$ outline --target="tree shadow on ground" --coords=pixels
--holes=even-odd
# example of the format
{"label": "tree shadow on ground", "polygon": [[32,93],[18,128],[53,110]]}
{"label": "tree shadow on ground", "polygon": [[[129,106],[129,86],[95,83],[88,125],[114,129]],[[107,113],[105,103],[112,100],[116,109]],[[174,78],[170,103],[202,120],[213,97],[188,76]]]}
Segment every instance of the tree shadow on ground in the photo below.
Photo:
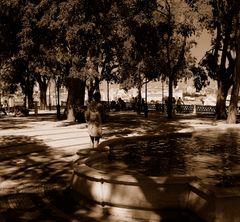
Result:
{"label": "tree shadow on ground", "polygon": [[47,114],[49,115],[36,115],[38,116],[33,115],[20,117],[7,116],[1,117],[0,125],[0,129],[6,130],[7,129],[25,129],[29,128],[28,123],[32,123],[36,122],[47,121],[56,122],[57,120],[56,115],[50,114],[52,115]]}
{"label": "tree shadow on ground", "polygon": [[27,119],[23,117],[24,118],[2,118],[1,120],[0,129],[4,130],[9,129],[24,129],[29,128],[26,125]]}
{"label": "tree shadow on ground", "polygon": [[[18,221],[72,221],[74,218],[76,222],[82,220],[73,214],[80,208],[79,204],[73,200],[67,191],[72,175],[72,156],[62,151],[50,149],[42,140],[38,140],[32,137],[24,136],[4,136],[3,140],[4,142],[0,148],[1,152],[0,173],[0,218],[7,222]],[[85,217],[86,221],[95,221],[86,214],[81,215],[81,217]],[[81,210],[90,211],[87,207],[81,206]]]}
{"label": "tree shadow on ground", "polygon": [[[144,119],[144,117],[133,114],[117,114],[117,113],[110,116],[107,123],[104,126],[104,135],[107,139],[111,139],[113,137],[123,137],[131,135],[129,134],[150,135],[160,134],[167,135],[167,133],[176,132],[180,131],[184,129],[189,129],[190,123],[197,117],[191,116],[177,117],[173,120],[170,120],[164,117],[153,114],[150,119]],[[143,182],[144,185],[148,184],[150,186],[141,186],[141,180],[135,175],[135,179],[139,182],[141,190],[149,204],[155,205],[155,197],[163,195],[165,197],[169,195],[169,190],[160,188],[158,183],[148,176]],[[203,221],[191,212],[186,209],[184,210],[174,209],[177,211],[155,212],[162,217],[161,221],[172,221]],[[222,162],[228,162],[232,158],[236,157],[233,155],[229,157],[230,148],[232,154],[238,153],[236,150],[238,146],[237,141],[238,136],[235,135],[235,140],[230,140],[230,144],[235,146],[233,150],[231,147],[227,149],[221,150],[217,147],[218,150],[214,151],[220,153],[223,158]],[[221,183],[222,186],[229,186],[233,179],[235,179],[235,185],[239,187],[239,181],[238,183],[239,175],[229,178],[227,182]],[[111,190],[106,191],[110,197],[112,195],[107,192],[111,192],[113,193],[118,191],[117,184],[113,182],[111,185]],[[198,211],[208,212],[209,208],[208,202],[199,207]],[[129,156],[129,162],[125,161],[126,169],[131,170],[130,163],[131,161],[131,165],[134,161],[133,156]],[[198,124],[205,124],[211,117],[202,116]],[[207,131],[205,141],[206,142],[196,141],[205,146],[204,148],[209,149],[207,142],[209,130]],[[179,160],[179,156],[172,155],[171,152],[168,158],[171,161]],[[169,184],[171,180],[171,176],[167,175],[166,176],[165,184]],[[225,141],[226,137],[216,132],[216,136]],[[86,186],[89,186],[89,191],[85,192],[90,194],[93,187],[87,183],[87,177],[86,180]],[[110,172],[114,174],[114,170],[107,162],[106,165],[108,165]],[[107,181],[112,181],[116,180],[117,175],[116,174]],[[235,134],[235,129],[232,133],[232,130],[228,128],[227,133]],[[180,215],[178,219],[174,219],[174,215],[170,214]],[[123,138],[123,147],[128,141]],[[197,207],[199,203],[197,201],[192,204]],[[136,168],[139,168],[139,159],[137,159],[138,163],[136,164]],[[158,164],[165,164],[160,159]],[[105,215],[106,222],[109,215]],[[180,159],[184,161],[184,157],[181,157]],[[105,173],[109,176],[112,174]],[[222,167],[221,166],[216,169],[217,170]],[[119,169],[124,174],[123,170]],[[128,181],[123,181],[127,184]],[[146,153],[142,155],[145,157]],[[172,147],[175,149],[178,147]],[[133,151],[135,155],[137,153]],[[135,158],[138,158],[137,154]],[[150,158],[149,162],[152,162]],[[149,192],[150,189],[153,192]],[[215,159],[213,159],[214,164]],[[216,131],[216,129],[212,130]],[[223,152],[224,155],[221,154]]]}
{"label": "tree shadow on ground", "polygon": [[[89,216],[96,207],[81,199],[77,202],[73,199],[71,190],[67,189],[70,183],[72,174],[72,156],[60,150],[55,150],[47,146],[43,140],[38,140],[34,137],[18,136],[5,136],[3,145],[0,149],[5,151],[1,152],[0,171],[0,221],[2,216],[6,222],[19,221],[87,221],[91,222],[102,221],[107,221],[108,217],[102,219]],[[143,115],[137,116],[134,114],[121,114],[110,115],[109,120],[104,126],[104,136],[108,139],[114,136],[119,137],[128,136],[132,134],[144,135],[145,134],[157,134],[164,133],[168,131],[175,131],[183,129],[190,125],[181,121],[181,117],[177,117],[177,121],[171,121],[158,114],[149,114],[151,118],[145,120]],[[157,188],[157,183],[150,181],[153,187]],[[22,149],[29,150],[28,153],[22,153]],[[10,156],[3,158],[4,152]],[[27,119],[33,119],[30,121],[36,121],[33,117]],[[67,126],[63,121],[62,126]],[[146,197],[148,198],[151,203],[151,197]],[[84,129],[87,125],[83,124]],[[52,121],[57,121],[53,118]]]}
{"label": "tree shadow on ground", "polygon": [[65,121],[63,122],[58,126],[61,127],[65,127],[78,125],[79,127],[79,129],[83,129],[86,128],[86,123],[81,123],[77,122],[73,121],[75,122],[69,121]]}
{"label": "tree shadow on ground", "polygon": [[146,118],[142,115],[138,115],[135,113],[130,113],[123,114],[125,113],[117,114],[119,113],[112,114],[109,117],[107,122],[104,126],[103,133],[104,133],[104,137],[108,138],[115,137],[122,137],[132,135],[156,135],[168,132],[175,132],[189,127],[190,126],[180,121],[183,118],[179,117],[174,118],[176,119],[171,120],[164,116],[159,113],[149,113],[150,118]]}
{"label": "tree shadow on ground", "polygon": [[[70,168],[71,163],[65,160],[64,159],[69,155],[59,151],[57,152],[50,149],[45,145],[43,141],[34,139],[36,138],[25,136],[4,136],[4,146],[1,146],[1,177],[5,180],[10,180],[14,181],[18,184],[18,188],[23,187],[37,185],[42,182],[54,182],[55,180],[59,181],[64,182],[66,177],[65,173],[67,173]],[[62,175],[58,175],[58,171],[62,171]]]}

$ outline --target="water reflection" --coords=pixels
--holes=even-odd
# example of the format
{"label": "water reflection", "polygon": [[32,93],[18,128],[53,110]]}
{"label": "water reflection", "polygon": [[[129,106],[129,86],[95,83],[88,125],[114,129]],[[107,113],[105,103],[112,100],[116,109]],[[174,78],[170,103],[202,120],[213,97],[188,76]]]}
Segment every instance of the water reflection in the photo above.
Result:
{"label": "water reflection", "polygon": [[105,170],[112,169],[124,171],[127,173],[136,172],[142,173],[149,176],[156,176],[179,175],[186,174],[196,176],[203,180],[204,183],[212,184],[218,186],[236,186],[240,185],[240,141],[239,132],[234,130],[230,130],[225,132],[208,131],[206,132],[196,133],[191,136],[184,135],[182,136],[175,136],[173,135],[163,139],[137,141],[129,143],[119,144],[111,148],[111,153],[107,164],[99,163],[94,164],[94,167]]}

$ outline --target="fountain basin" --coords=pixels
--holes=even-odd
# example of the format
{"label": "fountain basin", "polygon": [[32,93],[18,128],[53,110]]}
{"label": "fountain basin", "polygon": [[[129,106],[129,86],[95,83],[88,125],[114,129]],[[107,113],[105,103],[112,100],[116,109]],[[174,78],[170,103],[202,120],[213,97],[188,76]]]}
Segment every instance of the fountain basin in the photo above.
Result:
{"label": "fountain basin", "polygon": [[[152,140],[164,137],[160,136],[145,136],[143,137],[121,138],[104,142],[100,144],[99,150],[87,150],[88,154],[83,151],[78,151],[80,156],[86,155],[85,159],[75,163],[72,184],[74,192],[96,203],[104,209],[107,209],[109,214],[131,221],[133,219],[144,219],[150,221],[159,221],[168,219],[172,221],[177,218],[181,217],[190,218],[194,221],[224,222],[231,221],[240,221],[239,213],[240,207],[240,191],[238,186],[229,188],[221,188],[205,184],[198,177],[191,175],[147,176],[135,170],[130,170],[125,167],[114,165],[113,170],[111,167],[94,167],[97,162],[103,165],[108,164],[112,148],[119,144],[127,144],[136,141]],[[106,147],[110,147],[110,149],[103,149]],[[185,134],[184,136],[190,136],[189,134]],[[169,219],[173,216],[173,220]]]}

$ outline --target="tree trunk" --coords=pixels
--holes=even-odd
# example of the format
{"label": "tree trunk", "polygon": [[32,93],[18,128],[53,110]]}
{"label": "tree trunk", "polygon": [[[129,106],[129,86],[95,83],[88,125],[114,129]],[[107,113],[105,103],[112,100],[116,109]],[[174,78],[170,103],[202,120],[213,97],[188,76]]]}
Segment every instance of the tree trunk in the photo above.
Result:
{"label": "tree trunk", "polygon": [[39,83],[40,89],[40,109],[42,110],[46,110],[47,106],[47,99],[46,101],[47,97],[46,94],[47,88],[47,84],[42,84],[40,85]]}
{"label": "tree trunk", "polygon": [[99,86],[100,82],[99,78],[95,78],[95,79],[94,83],[93,81],[90,81],[90,83],[87,87],[88,93],[88,102],[91,102],[93,97],[94,91],[97,90],[99,91]]}
{"label": "tree trunk", "polygon": [[83,108],[84,105],[85,91],[86,82],[78,78],[73,78],[69,80],[68,96],[67,103],[68,112],[67,119],[70,121],[75,121],[75,117],[76,111],[78,108]]}
{"label": "tree trunk", "polygon": [[218,89],[217,99],[216,108],[216,119],[225,119],[227,118],[226,105],[226,100],[229,87],[226,86],[222,80],[219,84]]}
{"label": "tree trunk", "polygon": [[31,84],[29,84],[27,92],[28,108],[31,109],[34,107],[33,100],[33,83]]}
{"label": "tree trunk", "polygon": [[34,89],[30,90],[32,92],[29,92],[28,97],[28,106],[30,109],[34,108],[33,97],[33,90]]}
{"label": "tree trunk", "polygon": [[141,89],[142,87],[140,83],[138,87],[137,86],[138,90],[137,103],[137,114],[141,114],[142,108],[142,98]]}
{"label": "tree trunk", "polygon": [[91,102],[93,99],[93,94],[95,89],[93,88],[95,87],[88,87],[88,102]]}
{"label": "tree trunk", "polygon": [[22,89],[25,95],[24,103],[25,109],[29,109],[33,108],[33,93],[34,81],[31,81],[30,78],[29,73],[27,70],[27,75],[25,83],[24,82],[24,87],[22,87]]}
{"label": "tree trunk", "polygon": [[37,75],[36,78],[39,85],[40,95],[40,109],[42,110],[46,110],[47,106],[47,101],[46,94],[47,90],[48,82],[49,79],[45,76]]}
{"label": "tree trunk", "polygon": [[226,62],[229,45],[231,32],[232,30],[232,25],[231,25],[233,17],[231,16],[228,20],[228,24],[229,24],[226,29],[224,38],[223,43],[223,48],[222,52],[221,59],[220,67],[217,73],[218,85],[219,86],[218,91],[216,109],[216,118],[219,119],[225,119],[227,118],[226,105],[226,100],[228,91],[232,83],[230,82],[231,76],[226,70]]}
{"label": "tree trunk", "polygon": [[228,111],[227,123],[231,124],[235,124],[237,120],[237,115],[238,103],[240,84],[240,32],[238,29],[237,36],[238,41],[237,43],[237,47],[236,54],[237,52],[236,59],[236,63],[233,78],[233,86],[232,90],[230,103]]}
{"label": "tree trunk", "polygon": [[236,124],[237,116],[236,117],[237,113],[237,108],[238,108],[237,106],[238,102],[239,86],[239,82],[238,84],[234,84],[232,90],[231,98],[230,103],[228,110],[227,123],[230,124]]}

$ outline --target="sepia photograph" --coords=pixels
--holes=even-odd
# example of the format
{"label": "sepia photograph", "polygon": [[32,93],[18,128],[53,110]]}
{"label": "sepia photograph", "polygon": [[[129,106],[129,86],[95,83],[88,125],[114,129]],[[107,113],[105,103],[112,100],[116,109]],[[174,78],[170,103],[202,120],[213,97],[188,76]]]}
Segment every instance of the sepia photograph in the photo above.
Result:
{"label": "sepia photograph", "polygon": [[239,0],[0,0],[0,222],[240,222],[240,7]]}

